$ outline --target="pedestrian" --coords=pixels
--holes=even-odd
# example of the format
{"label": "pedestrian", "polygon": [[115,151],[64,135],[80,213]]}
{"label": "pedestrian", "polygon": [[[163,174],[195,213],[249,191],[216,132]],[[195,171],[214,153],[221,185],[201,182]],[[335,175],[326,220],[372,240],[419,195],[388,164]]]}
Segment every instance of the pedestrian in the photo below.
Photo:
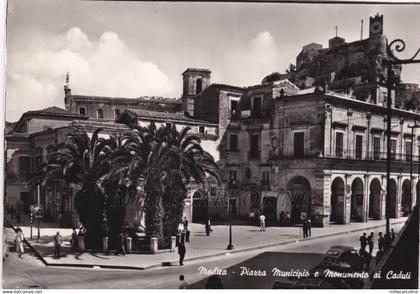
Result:
{"label": "pedestrian", "polygon": [[185,233],[187,230],[188,232],[188,225],[189,223],[186,217],[184,217],[183,225]]}
{"label": "pedestrian", "polygon": [[55,247],[54,254],[54,258],[60,259],[61,248],[63,241],[62,236],[61,236],[59,231],[57,231],[55,236],[54,237],[54,243]]}
{"label": "pedestrian", "polygon": [[16,243],[16,251],[19,255],[20,259],[24,251],[24,238],[25,240],[22,230],[18,227],[17,226],[16,233],[15,241]]}
{"label": "pedestrian", "polygon": [[179,262],[180,266],[184,265],[183,264],[184,259],[186,252],[186,248],[184,242],[180,242],[180,244],[178,246]]}
{"label": "pedestrian", "polygon": [[391,229],[391,241],[395,241],[394,240],[396,236],[395,231],[394,233],[394,229]]}
{"label": "pedestrian", "polygon": [[309,217],[307,220],[307,228],[308,236],[311,237],[311,220]]}
{"label": "pedestrian", "polygon": [[210,235],[210,232],[212,232],[211,226],[211,222],[210,219],[208,219],[205,227],[207,237],[208,236]]}
{"label": "pedestrian", "polygon": [[21,222],[21,214],[19,210],[16,214],[16,220],[19,225]]}
{"label": "pedestrian", "polygon": [[369,254],[372,255],[374,245],[374,241],[373,236],[374,238],[374,234],[372,231],[371,233],[368,237],[367,241],[369,249]]}
{"label": "pedestrian", "polygon": [[76,250],[78,247],[78,238],[77,234],[76,229],[74,226],[72,230],[71,241],[71,246],[73,250]]}
{"label": "pedestrian", "polygon": [[266,226],[265,222],[266,218],[264,215],[265,214],[261,214],[259,217],[260,223],[260,231],[264,231],[266,230]]}
{"label": "pedestrian", "polygon": [[364,234],[360,237],[359,241],[360,239],[360,248],[361,250],[366,252],[367,240],[366,233],[362,233]]}
{"label": "pedestrian", "polygon": [[180,275],[179,278],[179,289],[186,289],[188,288],[188,284],[185,280],[185,279],[184,275]]}
{"label": "pedestrian", "polygon": [[118,234],[117,241],[117,250],[116,255],[118,255],[120,253],[125,256],[126,255],[124,235],[123,232],[121,232]]}
{"label": "pedestrian", "polygon": [[307,238],[308,236],[308,224],[307,220],[304,220],[302,225],[303,233],[303,238]]}
{"label": "pedestrian", "polygon": [[285,220],[285,215],[284,211],[281,211],[280,215],[279,216],[279,222],[280,226],[284,226]]}
{"label": "pedestrian", "polygon": [[184,228],[182,220],[178,225],[178,234],[181,234]]}
{"label": "pedestrian", "polygon": [[217,275],[213,275],[209,277],[206,284],[205,283],[205,288],[208,289],[223,289],[223,286],[221,278]]}
{"label": "pedestrian", "polygon": [[383,252],[385,249],[385,240],[382,234],[382,232],[379,232],[378,245],[378,249]]}

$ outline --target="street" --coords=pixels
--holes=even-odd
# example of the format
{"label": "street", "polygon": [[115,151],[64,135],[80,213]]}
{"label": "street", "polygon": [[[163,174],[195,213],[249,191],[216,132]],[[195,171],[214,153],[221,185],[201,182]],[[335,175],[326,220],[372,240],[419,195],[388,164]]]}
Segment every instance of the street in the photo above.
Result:
{"label": "street", "polygon": [[[271,272],[274,267],[283,270],[297,269],[304,270],[316,265],[322,258],[322,254],[333,245],[346,245],[359,248],[359,238],[362,232],[351,233],[309,240],[262,249],[256,249],[244,252],[215,257],[202,260],[189,261],[183,266],[160,267],[146,270],[127,270],[93,269],[70,267],[46,267],[35,257],[27,252],[20,260],[13,251],[4,263],[3,274],[4,288],[146,288],[177,288],[179,275],[184,275],[187,283],[193,288],[203,288],[208,276],[200,274],[200,266],[210,269],[226,269],[226,276],[222,276],[222,281],[225,288],[271,288],[274,281],[280,279],[272,276]],[[242,265],[250,270],[266,270],[266,277],[240,275]],[[367,231],[375,232],[375,253],[377,248],[377,235],[385,228],[378,228]],[[397,232],[402,228],[403,224],[392,226]],[[254,238],[258,238],[259,233],[255,233]]]}

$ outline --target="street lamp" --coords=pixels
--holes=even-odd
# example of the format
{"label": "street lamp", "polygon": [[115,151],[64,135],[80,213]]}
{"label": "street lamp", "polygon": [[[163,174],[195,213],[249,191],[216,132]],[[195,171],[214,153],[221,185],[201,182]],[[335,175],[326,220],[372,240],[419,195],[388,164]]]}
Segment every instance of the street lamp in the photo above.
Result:
{"label": "street lamp", "polygon": [[[227,206],[228,210],[229,226],[229,243],[226,249],[229,250],[233,250],[234,248],[234,247],[232,243],[232,224],[231,217],[230,200],[230,195],[228,195],[228,201]],[[235,186],[235,180],[233,180],[232,183],[233,186]]]}
{"label": "street lamp", "polygon": [[[397,81],[396,77],[394,75],[392,68],[395,65],[418,63],[420,63],[420,60],[415,58],[420,54],[420,48],[410,59],[400,59],[395,56],[392,51],[393,45],[398,53],[405,49],[405,42],[400,39],[395,39],[390,44],[386,43],[387,57],[383,61],[383,65],[387,66],[387,79],[386,83],[387,89],[387,162],[386,166],[387,178],[386,210],[386,232],[387,236],[390,236],[390,193],[391,195],[390,186],[391,158],[391,133],[392,99],[391,95]],[[411,177],[410,182],[411,184]]]}

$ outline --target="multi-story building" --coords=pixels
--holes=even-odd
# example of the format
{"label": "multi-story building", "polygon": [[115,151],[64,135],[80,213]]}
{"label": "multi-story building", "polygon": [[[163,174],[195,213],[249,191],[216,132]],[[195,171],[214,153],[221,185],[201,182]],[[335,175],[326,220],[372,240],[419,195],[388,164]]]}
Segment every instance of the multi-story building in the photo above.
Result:
{"label": "multi-story building", "polygon": [[[337,36],[329,41],[329,49],[313,43],[303,47],[297,58],[297,69],[291,81],[285,78],[290,75],[277,74],[278,79],[265,79],[262,84],[246,87],[210,83],[211,73],[208,69],[189,68],[182,74],[183,92],[180,98],[145,97],[133,98],[100,97],[72,94],[68,77],[64,87],[65,110],[55,107],[25,113],[17,123],[7,125],[10,130],[6,136],[7,164],[6,205],[22,206],[23,211],[32,203],[39,202],[45,206],[50,217],[56,221],[59,214],[65,214],[68,224],[76,222],[72,204],[77,187],[68,187],[61,182],[37,191],[29,191],[26,179],[34,167],[47,157],[53,146],[63,141],[66,133],[81,129],[91,133],[99,126],[104,128],[104,133],[117,134],[128,130],[127,125],[174,124],[180,129],[187,126],[202,139],[202,145],[217,161],[223,174],[221,186],[211,181],[209,191],[205,191],[193,184],[185,202],[185,216],[194,221],[205,221],[209,216],[212,220],[231,218],[249,219],[250,215],[264,213],[272,225],[289,216],[291,223],[299,223],[304,217],[310,217],[314,225],[323,226],[333,223],[343,223],[385,218],[385,182],[386,137],[391,136],[392,167],[390,204],[392,217],[408,214],[420,190],[419,178],[420,130],[411,128],[420,118],[420,114],[412,110],[405,110],[394,107],[399,98],[392,92],[392,132],[386,133],[386,90],[382,85],[385,76],[381,61],[386,55],[386,38],[382,33],[382,16],[371,17],[369,38],[350,43]],[[133,212],[127,222],[137,222],[137,214]],[[395,70],[398,74],[402,68],[396,66]]]}

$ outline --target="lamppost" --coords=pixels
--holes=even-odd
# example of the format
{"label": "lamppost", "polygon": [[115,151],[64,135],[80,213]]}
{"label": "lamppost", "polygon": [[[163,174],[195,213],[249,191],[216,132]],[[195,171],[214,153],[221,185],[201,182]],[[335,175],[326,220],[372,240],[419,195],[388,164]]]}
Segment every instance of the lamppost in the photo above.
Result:
{"label": "lamppost", "polygon": [[[405,42],[400,39],[395,39],[390,44],[386,43],[387,57],[383,61],[383,65],[386,66],[387,70],[386,84],[387,88],[387,162],[386,166],[387,178],[387,186],[386,203],[385,201],[386,209],[386,232],[387,236],[390,236],[390,196],[391,192],[390,187],[391,158],[391,131],[392,109],[392,89],[395,89],[395,87],[397,80],[392,70],[394,65],[420,63],[420,59],[415,59],[420,52],[419,48],[412,58],[404,59],[400,59],[395,56],[392,51],[394,45],[396,52],[402,52],[405,48]],[[410,182],[411,184],[411,177]]]}
{"label": "lamppost", "polygon": [[[234,248],[233,244],[232,243],[232,224],[231,217],[230,200],[230,193],[228,196],[227,210],[228,209],[229,227],[229,243],[226,249],[229,250],[233,250]],[[235,186],[235,180],[232,181],[232,186]]]}
{"label": "lamppost", "polygon": [[[409,213],[411,213],[411,209],[413,196],[412,192],[413,190],[412,180],[413,176],[413,158],[414,140],[414,129],[416,128],[420,128],[420,126],[419,124],[418,126],[416,121],[414,121],[414,125],[407,127],[411,128],[411,145],[410,164],[410,198]],[[419,159],[420,161],[420,156]]]}

